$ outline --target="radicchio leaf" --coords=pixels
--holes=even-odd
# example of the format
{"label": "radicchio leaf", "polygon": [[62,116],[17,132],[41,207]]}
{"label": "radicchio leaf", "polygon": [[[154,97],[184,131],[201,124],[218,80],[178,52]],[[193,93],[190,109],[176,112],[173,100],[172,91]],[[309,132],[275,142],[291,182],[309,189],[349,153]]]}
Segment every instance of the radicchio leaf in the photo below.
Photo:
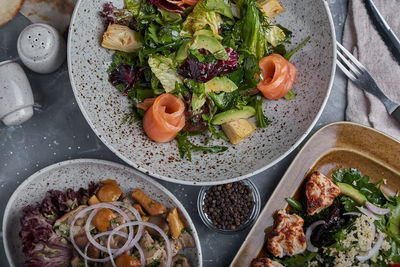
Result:
{"label": "radicchio leaf", "polygon": [[116,68],[111,72],[109,77],[112,84],[112,85],[116,86],[121,84],[126,85],[126,86],[123,93],[124,95],[128,95],[129,90],[134,86],[135,82],[139,80],[141,72],[143,71],[143,69],[139,69],[135,66],[133,65],[129,65],[125,63],[122,63]]}
{"label": "radicchio leaf", "polygon": [[[178,69],[178,74],[186,78],[192,79],[200,82],[204,83],[210,80],[220,74],[227,74],[237,70],[238,66],[239,55],[237,51],[231,48],[225,48],[228,55],[228,60],[218,60],[217,63],[201,62],[194,59],[188,58],[185,61]],[[204,50],[199,50],[200,53],[204,54]]]}
{"label": "radicchio leaf", "polygon": [[150,4],[152,5],[156,5],[158,7],[168,11],[180,14],[183,14],[183,12],[187,7],[187,5],[184,5],[180,6],[175,4],[170,1],[166,0],[150,0]]}
{"label": "radicchio leaf", "polygon": [[133,20],[133,15],[129,10],[125,9],[118,9],[111,3],[105,3],[103,7],[103,11],[100,12],[100,16],[104,18],[105,20],[106,25],[112,24],[116,24],[128,26],[132,26]]}
{"label": "radicchio leaf", "polygon": [[98,184],[91,182],[89,185],[88,189],[81,188],[76,192],[70,188],[64,192],[57,190],[52,190],[48,191],[47,195],[43,200],[40,206],[40,211],[50,222],[54,222],[56,220],[64,214],[70,211],[83,204],[87,204],[87,201],[91,195],[92,196],[98,187]]}

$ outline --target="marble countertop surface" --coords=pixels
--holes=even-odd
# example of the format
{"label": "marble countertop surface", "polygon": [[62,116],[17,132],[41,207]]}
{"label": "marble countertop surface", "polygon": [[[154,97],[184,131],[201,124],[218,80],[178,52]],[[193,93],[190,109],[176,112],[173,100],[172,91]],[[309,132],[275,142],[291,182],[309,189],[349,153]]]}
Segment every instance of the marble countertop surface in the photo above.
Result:
{"label": "marble countertop surface", "polygon": [[[35,114],[29,121],[20,126],[7,128],[0,123],[0,213],[1,219],[8,200],[15,189],[28,177],[35,172],[51,164],[69,159],[82,158],[94,158],[108,160],[125,164],[108,149],[97,137],[84,119],[74,98],[69,80],[66,61],[59,70],[53,73],[45,75],[34,73],[25,68],[32,87],[35,101],[34,110]],[[173,193],[182,203],[190,214],[199,234],[203,252],[203,262],[205,267],[217,267],[228,266],[244,240],[250,228],[238,233],[230,235],[219,234],[209,230],[201,221],[197,211],[196,201],[200,187],[179,185],[157,180]],[[346,80],[340,71],[337,71],[330,97],[321,117],[308,137],[323,126],[332,122],[344,120],[346,101]],[[21,30],[31,23],[19,13],[12,21],[0,28],[0,61],[11,59],[18,59],[16,41]],[[288,166],[302,146],[297,149],[276,165],[265,171],[251,178],[260,191],[263,207]],[[347,0],[328,0],[332,14],[336,31],[337,40],[341,40],[343,27],[347,12]],[[8,266],[2,242],[0,248],[0,266]]]}

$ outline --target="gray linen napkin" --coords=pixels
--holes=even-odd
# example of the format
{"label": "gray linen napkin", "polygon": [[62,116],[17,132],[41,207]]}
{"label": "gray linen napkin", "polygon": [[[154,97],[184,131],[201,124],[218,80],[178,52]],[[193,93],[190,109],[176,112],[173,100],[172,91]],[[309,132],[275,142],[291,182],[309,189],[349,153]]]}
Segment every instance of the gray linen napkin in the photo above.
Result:
{"label": "gray linen napkin", "polygon": [[[400,67],[391,54],[372,23],[362,0],[350,0],[349,7],[349,13],[346,22],[343,37],[343,44],[350,52],[351,50],[357,59],[362,63],[375,79],[380,87],[389,98],[400,104]],[[355,122],[375,128],[388,134],[400,140],[400,123],[390,117],[385,108],[378,98],[360,89],[349,81],[347,89],[347,99],[346,120]],[[399,36],[400,32],[400,0],[374,0],[375,4],[396,35]]]}

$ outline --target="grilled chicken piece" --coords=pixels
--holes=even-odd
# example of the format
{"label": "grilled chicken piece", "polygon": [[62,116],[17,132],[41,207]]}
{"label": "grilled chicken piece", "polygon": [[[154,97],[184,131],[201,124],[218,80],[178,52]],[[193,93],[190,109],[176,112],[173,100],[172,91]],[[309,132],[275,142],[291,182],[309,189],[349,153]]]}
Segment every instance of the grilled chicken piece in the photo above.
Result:
{"label": "grilled chicken piece", "polygon": [[250,267],[283,267],[283,265],[278,262],[272,260],[268,258],[256,258],[255,260],[254,258],[250,265]]}
{"label": "grilled chicken piece", "polygon": [[156,259],[160,260],[160,266],[166,265],[165,264],[167,256],[166,253],[164,246],[160,246],[159,242],[155,241],[151,236],[145,229],[142,236],[142,237],[139,243],[143,250],[146,260],[146,264],[148,264],[152,263]]}
{"label": "grilled chicken piece", "polygon": [[270,233],[267,240],[267,248],[274,256],[279,257],[283,257],[287,255],[292,256],[304,252],[306,248],[306,240],[305,235],[303,230],[304,220],[297,215],[291,215],[287,214],[285,210],[278,210],[276,216],[274,225],[274,229]]}
{"label": "grilled chicken piece", "polygon": [[172,254],[175,255],[182,249],[185,248],[193,248],[195,247],[195,243],[193,237],[188,233],[182,233],[179,237],[178,239],[174,239],[170,240],[172,249]]}
{"label": "grilled chicken piece", "polygon": [[[78,213],[83,209],[87,207],[86,205],[81,205],[76,208],[65,214],[54,223],[54,228],[56,233],[61,236],[65,236],[69,237],[70,224],[71,224],[75,216]],[[73,228],[73,232],[74,236],[77,235],[84,233],[84,226],[89,215],[89,213],[87,213],[77,220]],[[94,227],[92,224],[90,228],[91,231]]]}
{"label": "grilled chicken piece", "polygon": [[312,215],[319,212],[332,204],[334,200],[341,192],[338,186],[335,184],[328,178],[324,175],[318,172],[313,172],[306,184],[307,209],[307,214]]}
{"label": "grilled chicken piece", "polygon": [[[169,228],[167,223],[163,216],[159,215],[155,215],[157,216],[149,216],[148,222],[156,225],[165,232],[167,233],[169,232]],[[151,236],[156,236],[161,237],[161,235],[155,230],[151,228],[147,227],[145,228]]]}

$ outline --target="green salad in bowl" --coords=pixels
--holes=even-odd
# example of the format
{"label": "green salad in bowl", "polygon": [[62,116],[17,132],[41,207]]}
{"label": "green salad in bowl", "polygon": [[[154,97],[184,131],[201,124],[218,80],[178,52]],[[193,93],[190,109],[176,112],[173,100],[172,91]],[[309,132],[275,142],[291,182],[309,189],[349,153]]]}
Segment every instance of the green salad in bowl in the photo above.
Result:
{"label": "green salad in bowl", "polygon": [[191,158],[191,151],[200,151],[219,153],[228,149],[225,145],[211,146],[207,145],[207,141],[202,145],[195,145],[189,141],[188,136],[202,134],[206,136],[206,140],[217,138],[236,144],[251,134],[257,127],[264,128],[271,123],[263,112],[262,105],[265,99],[273,100],[284,98],[289,100],[295,98],[295,93],[291,90],[297,76],[296,66],[288,61],[291,57],[309,38],[305,39],[298,47],[291,51],[286,50],[285,45],[289,43],[292,35],[291,31],[280,25],[275,25],[269,20],[285,10],[277,0],[134,0],[126,0],[124,8],[120,9],[107,2],[100,14],[104,19],[107,28],[103,35],[102,46],[115,51],[108,72],[110,82],[125,96],[129,98],[132,104],[130,113],[124,118],[124,122],[142,121],[144,131],[149,138],[156,142],[169,142],[176,139],[181,157]]}

